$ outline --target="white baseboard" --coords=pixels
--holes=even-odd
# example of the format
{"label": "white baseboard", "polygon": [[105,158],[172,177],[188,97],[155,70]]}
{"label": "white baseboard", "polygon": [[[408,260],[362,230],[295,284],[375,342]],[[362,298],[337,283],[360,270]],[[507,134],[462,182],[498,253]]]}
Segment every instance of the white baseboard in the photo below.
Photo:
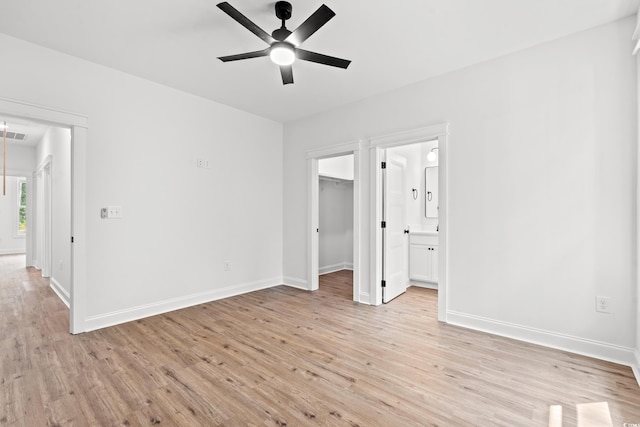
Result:
{"label": "white baseboard", "polygon": [[298,289],[305,290],[309,290],[308,284],[307,280],[291,277],[285,276],[284,279],[284,285]]}
{"label": "white baseboard", "polygon": [[359,303],[370,305],[372,304],[371,302],[370,293],[368,292],[360,292],[359,297]]}
{"label": "white baseboard", "polygon": [[8,249],[0,250],[0,255],[10,255],[25,254],[26,252],[27,251],[23,248],[19,248],[17,249]]}
{"label": "white baseboard", "polygon": [[640,386],[640,350],[636,349],[635,351],[634,349],[634,362],[632,366],[631,367],[632,369],[639,386]]}
{"label": "white baseboard", "polygon": [[70,308],[70,294],[67,290],[63,288],[55,278],[51,277],[50,280],[50,286],[52,289],[67,307],[68,308]]}
{"label": "white baseboard", "polygon": [[437,290],[438,288],[438,284],[436,283],[428,282],[410,281],[408,285],[418,287],[424,288]]}
{"label": "white baseboard", "polygon": [[634,353],[634,349],[603,342],[596,341],[519,325],[453,311],[447,311],[447,324],[459,326],[509,338],[583,355],[632,367],[640,361]]}
{"label": "white baseboard", "polygon": [[332,273],[337,271],[346,270],[353,270],[353,263],[343,262],[344,263],[339,263],[331,265],[320,267],[319,268],[319,275],[322,275]]}
{"label": "white baseboard", "polygon": [[281,285],[282,283],[282,277],[275,278],[247,283],[228,286],[223,288],[194,294],[148,304],[94,316],[90,316],[86,318],[84,331],[86,332],[128,322],[176,310],[255,291]]}

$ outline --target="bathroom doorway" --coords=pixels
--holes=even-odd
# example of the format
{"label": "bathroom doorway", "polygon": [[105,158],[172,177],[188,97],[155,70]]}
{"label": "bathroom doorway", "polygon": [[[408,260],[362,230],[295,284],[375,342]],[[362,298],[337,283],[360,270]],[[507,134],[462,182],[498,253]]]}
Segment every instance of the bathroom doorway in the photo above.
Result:
{"label": "bathroom doorway", "polygon": [[382,171],[382,189],[383,219],[385,226],[382,231],[383,249],[383,278],[384,282],[382,301],[387,303],[405,292],[409,286],[423,287],[437,290],[438,277],[437,273],[438,235],[438,151],[438,139],[392,147],[384,149],[385,167]]}
{"label": "bathroom doorway", "polygon": [[[400,263],[400,268],[406,268],[407,279],[402,278],[399,286],[401,295],[404,286],[414,285],[414,282],[427,282],[422,275],[426,272],[431,278],[431,283],[437,283],[438,321],[446,322],[448,268],[447,189],[447,147],[448,123],[443,123],[369,139],[370,153],[369,166],[372,172],[372,196],[371,203],[372,215],[371,242],[373,250],[370,271],[372,279],[371,300],[376,306],[392,299],[382,295],[386,287],[387,273],[391,273],[387,264],[389,245],[395,243],[390,239],[385,239],[388,229],[385,219],[389,207],[385,202],[385,183],[387,163],[387,155],[390,149],[403,147],[418,143],[432,143],[432,146],[422,145],[420,158],[433,159],[435,154],[437,161],[437,205],[435,209],[438,218],[430,217],[427,211],[433,212],[433,204],[436,200],[434,190],[427,190],[427,174],[432,177],[430,185],[434,185],[433,171],[429,171],[426,164],[420,165],[417,184],[401,184],[407,197],[415,198],[414,202],[424,217],[413,226],[413,233],[416,238],[421,234],[433,234],[433,236],[422,236],[415,242],[409,241],[407,245],[422,244],[425,251],[415,256],[421,258],[427,254],[432,255],[430,263],[423,263],[422,270],[417,273],[423,280],[415,280],[415,272],[409,272],[409,249],[405,253],[405,263]],[[411,222],[392,225],[398,229],[392,233],[408,234],[412,232]],[[406,156],[412,160],[419,157],[415,154]],[[432,192],[430,201],[428,191]],[[414,280],[408,280],[412,275]],[[430,229],[435,225],[435,230]]]}

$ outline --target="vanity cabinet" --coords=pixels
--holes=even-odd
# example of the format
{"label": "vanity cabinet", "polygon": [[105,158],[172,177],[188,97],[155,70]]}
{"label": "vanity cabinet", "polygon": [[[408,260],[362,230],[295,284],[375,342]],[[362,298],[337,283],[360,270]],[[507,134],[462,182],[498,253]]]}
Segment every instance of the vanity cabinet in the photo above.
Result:
{"label": "vanity cabinet", "polygon": [[409,237],[409,276],[410,280],[425,282],[437,283],[438,279],[438,238],[436,233],[411,233]]}

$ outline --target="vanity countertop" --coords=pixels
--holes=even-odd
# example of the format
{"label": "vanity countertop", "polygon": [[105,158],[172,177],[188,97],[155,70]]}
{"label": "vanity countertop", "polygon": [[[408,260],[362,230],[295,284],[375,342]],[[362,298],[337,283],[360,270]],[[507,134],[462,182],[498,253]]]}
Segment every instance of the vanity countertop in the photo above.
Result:
{"label": "vanity countertop", "polygon": [[417,235],[436,236],[438,235],[438,232],[436,231],[422,230],[410,230],[410,234]]}

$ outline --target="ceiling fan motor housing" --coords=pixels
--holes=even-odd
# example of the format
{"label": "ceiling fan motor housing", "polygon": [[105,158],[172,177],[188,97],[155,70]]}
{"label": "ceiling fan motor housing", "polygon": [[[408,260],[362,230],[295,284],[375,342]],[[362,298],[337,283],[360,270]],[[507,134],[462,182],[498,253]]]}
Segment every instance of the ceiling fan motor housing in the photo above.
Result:
{"label": "ceiling fan motor housing", "polygon": [[277,40],[281,42],[285,40],[291,33],[285,26],[285,21],[291,17],[292,13],[292,6],[289,2],[283,1],[277,1],[275,7],[276,15],[282,22],[282,26],[272,32],[272,37]]}
{"label": "ceiling fan motor housing", "polygon": [[275,10],[277,18],[284,21],[289,19],[292,15],[292,4],[286,1],[277,1],[275,5]]}

